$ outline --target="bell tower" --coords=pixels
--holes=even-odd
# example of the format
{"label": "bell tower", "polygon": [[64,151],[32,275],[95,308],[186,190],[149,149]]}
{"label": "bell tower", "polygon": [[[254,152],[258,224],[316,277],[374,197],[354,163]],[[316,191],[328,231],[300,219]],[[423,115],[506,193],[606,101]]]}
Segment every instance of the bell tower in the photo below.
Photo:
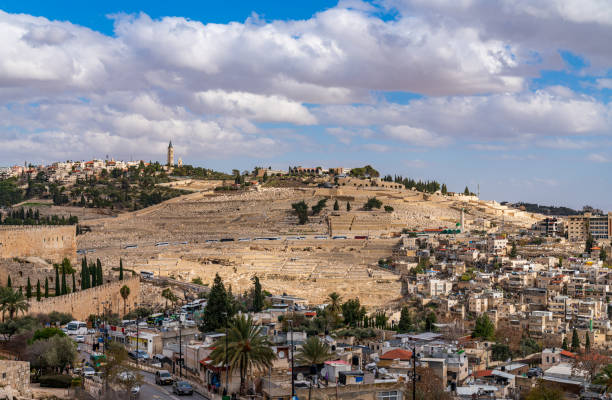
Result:
{"label": "bell tower", "polygon": [[172,144],[172,143],[170,140],[167,152],[167,163],[168,167],[170,167],[174,166],[174,150]]}

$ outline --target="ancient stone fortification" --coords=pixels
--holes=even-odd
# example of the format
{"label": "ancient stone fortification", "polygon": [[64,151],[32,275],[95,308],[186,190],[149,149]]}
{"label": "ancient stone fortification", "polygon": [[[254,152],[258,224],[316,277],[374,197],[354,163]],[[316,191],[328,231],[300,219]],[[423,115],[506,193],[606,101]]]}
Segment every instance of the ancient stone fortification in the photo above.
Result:
{"label": "ancient stone fortification", "polygon": [[35,256],[55,262],[59,262],[66,257],[74,261],[76,254],[76,226],[5,226],[0,228],[0,258],[14,258]]}
{"label": "ancient stone fortification", "polygon": [[[7,397],[5,398],[12,398],[15,396],[22,396],[30,399],[30,363],[25,361],[18,361],[0,360],[0,388],[0,396],[3,392]],[[13,395],[14,396],[9,397],[9,393]]]}
{"label": "ancient stone fortification", "polygon": [[134,309],[139,300],[140,294],[140,277],[134,276],[123,280],[105,284],[97,287],[57,297],[43,299],[39,302],[34,299],[30,301],[30,305],[29,314],[47,313],[54,311],[72,314],[73,317],[79,320],[84,320],[91,314],[102,313],[104,311],[123,315],[124,305],[123,299],[120,294],[120,290],[123,285],[127,285],[130,289],[130,294],[126,301],[126,308],[127,312]]}

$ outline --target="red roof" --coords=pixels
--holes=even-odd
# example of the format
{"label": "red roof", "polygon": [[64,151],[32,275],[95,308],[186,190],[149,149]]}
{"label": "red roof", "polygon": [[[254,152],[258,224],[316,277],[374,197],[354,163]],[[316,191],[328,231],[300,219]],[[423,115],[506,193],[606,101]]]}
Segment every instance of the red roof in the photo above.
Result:
{"label": "red roof", "polygon": [[571,352],[566,350],[562,350],[560,353],[561,355],[572,358],[576,358],[576,356],[575,354]]}
{"label": "red roof", "polygon": [[405,361],[410,360],[412,356],[412,352],[407,350],[399,349],[395,349],[387,352],[381,356],[380,355],[380,359],[385,360],[393,360],[398,359],[401,361]]}
{"label": "red roof", "polygon": [[492,376],[492,370],[484,370],[480,371],[476,371],[472,374],[476,378],[481,377]]}

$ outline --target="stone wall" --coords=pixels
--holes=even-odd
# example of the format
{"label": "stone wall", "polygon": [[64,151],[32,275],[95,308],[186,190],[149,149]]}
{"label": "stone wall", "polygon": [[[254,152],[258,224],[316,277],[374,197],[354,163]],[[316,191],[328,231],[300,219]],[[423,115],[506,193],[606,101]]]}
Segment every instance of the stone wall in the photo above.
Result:
{"label": "stone wall", "polygon": [[91,314],[102,314],[105,308],[107,312],[119,314],[121,317],[124,313],[124,304],[123,299],[120,294],[120,290],[123,285],[127,285],[130,289],[130,294],[126,301],[126,311],[128,312],[136,308],[140,295],[140,279],[137,275],[120,281],[109,283],[93,288],[57,297],[52,297],[47,299],[43,299],[39,302],[34,299],[30,301],[30,307],[27,314],[47,313],[54,311],[65,313],[70,313],[75,319],[83,321]]}
{"label": "stone wall", "polygon": [[53,262],[59,262],[66,257],[74,261],[76,257],[76,226],[4,226],[0,227],[0,258],[17,258],[34,256],[49,260]]}
{"label": "stone wall", "polygon": [[30,393],[30,363],[25,361],[18,361],[0,360],[0,387],[4,389],[4,393],[9,394],[7,393],[17,394],[24,397],[29,397]]}

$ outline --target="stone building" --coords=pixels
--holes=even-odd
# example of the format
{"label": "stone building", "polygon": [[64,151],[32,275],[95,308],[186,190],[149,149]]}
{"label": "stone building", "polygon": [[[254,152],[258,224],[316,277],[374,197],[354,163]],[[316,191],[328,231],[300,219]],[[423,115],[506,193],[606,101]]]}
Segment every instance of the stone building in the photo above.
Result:
{"label": "stone building", "polygon": [[170,140],[167,152],[167,164],[169,168],[173,166],[174,166],[174,151],[173,146],[171,141]]}

